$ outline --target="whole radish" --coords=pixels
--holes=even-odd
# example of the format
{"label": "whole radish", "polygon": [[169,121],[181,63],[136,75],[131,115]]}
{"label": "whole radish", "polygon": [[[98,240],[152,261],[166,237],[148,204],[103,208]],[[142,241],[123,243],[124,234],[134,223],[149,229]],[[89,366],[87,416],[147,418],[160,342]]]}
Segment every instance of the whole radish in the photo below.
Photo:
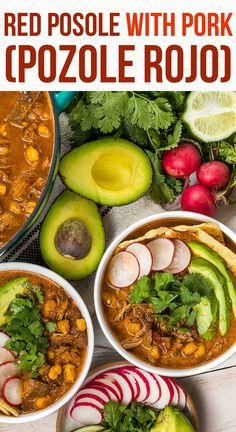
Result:
{"label": "whole radish", "polygon": [[195,145],[191,143],[186,142],[179,145],[178,147],[165,152],[163,158],[163,168],[166,173],[172,176],[177,177],[187,177],[191,174],[198,169],[201,163],[201,156],[199,151]]}
{"label": "whole radish", "polygon": [[228,165],[223,162],[219,161],[211,161],[203,163],[198,169],[197,172],[197,178],[198,182],[207,187],[211,189],[220,189],[226,186],[229,182],[231,174]]}
{"label": "whole radish", "polygon": [[183,210],[188,211],[200,213],[208,216],[212,216],[216,209],[216,205],[215,201],[214,196],[210,190],[204,186],[199,184],[196,184],[186,188],[182,195],[181,200],[181,206]]}

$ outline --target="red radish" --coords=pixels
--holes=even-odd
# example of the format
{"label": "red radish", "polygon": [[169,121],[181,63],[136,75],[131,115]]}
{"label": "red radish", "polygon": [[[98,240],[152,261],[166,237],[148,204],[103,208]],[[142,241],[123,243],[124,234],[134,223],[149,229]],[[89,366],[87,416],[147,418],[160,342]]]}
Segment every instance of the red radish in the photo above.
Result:
{"label": "red radish", "polygon": [[80,394],[84,394],[86,392],[91,392],[96,394],[104,400],[108,401],[109,400],[114,399],[114,396],[108,389],[101,385],[97,385],[90,383],[92,384],[85,385],[82,389],[77,392],[76,397],[77,398]]}
{"label": "red radish", "polygon": [[123,394],[123,392],[122,391],[122,396],[120,392],[114,384],[109,382],[104,378],[103,379],[99,373],[98,377],[97,377],[91,381],[92,384],[98,386],[105,386],[105,387],[108,391],[112,393],[113,397],[111,399],[117,400],[119,403],[121,402]]}
{"label": "red radish", "polygon": [[115,372],[119,374],[125,379],[127,383],[130,388],[131,392],[131,400],[135,400],[137,396],[138,390],[138,384],[136,387],[136,381],[134,377],[126,370],[121,367],[117,367],[119,368],[113,368],[107,371],[108,373],[112,372],[111,373]]}
{"label": "red radish", "polygon": [[163,270],[171,264],[173,258],[174,252],[174,245],[172,241],[168,239],[163,238],[159,238],[154,240],[153,240],[147,244],[147,245],[151,252],[153,259],[152,270],[156,271],[160,271]]}
{"label": "red radish", "polygon": [[139,264],[137,258],[130,252],[123,251],[113,256],[108,266],[108,272],[107,270],[108,278],[109,282],[116,287],[120,288],[127,287],[135,283],[139,276],[140,270]]}
{"label": "red radish", "polygon": [[226,186],[229,182],[231,174],[228,165],[223,162],[219,161],[211,161],[203,163],[198,169],[197,172],[197,178],[198,182],[207,187],[211,189],[220,189]]}
{"label": "red radish", "polygon": [[144,275],[148,275],[150,272],[152,267],[152,263],[153,261],[151,253],[147,246],[141,243],[135,242],[134,242],[127,247],[126,251],[130,252],[134,255],[135,255],[139,263],[140,268],[140,272],[139,277],[143,276]]}
{"label": "red radish", "polygon": [[173,259],[170,265],[163,271],[168,272],[175,274],[179,273],[185,270],[188,266],[190,262],[191,258],[191,253],[189,247],[182,241],[178,239],[173,239],[174,247],[175,247]]}
{"label": "red radish", "polygon": [[15,360],[15,357],[13,353],[7,349],[3,347],[0,347],[0,365],[7,362],[11,362]]}
{"label": "red radish", "polygon": [[187,177],[191,174],[198,169],[201,163],[201,156],[199,151],[196,146],[191,143],[182,143],[176,148],[169,150],[164,153],[163,160],[163,168],[166,173],[172,176],[177,177]]}
{"label": "red radish", "polygon": [[17,377],[9,377],[11,378],[7,378],[3,384],[2,389],[2,395],[5,401],[10,404],[16,406],[21,404],[22,402],[21,389],[21,380]]}
{"label": "red radish", "polygon": [[173,407],[178,406],[180,396],[179,394],[179,390],[178,388],[173,381],[169,379],[169,382],[172,387],[173,392],[172,394],[172,398],[170,402],[170,405],[175,406]]}
{"label": "red radish", "polygon": [[14,377],[18,376],[20,374],[20,370],[13,361],[9,361],[0,365],[0,393],[1,395],[2,387],[7,378]]}
{"label": "red radish", "polygon": [[135,377],[139,384],[140,393],[139,395],[136,399],[137,402],[143,402],[148,399],[149,396],[151,391],[150,384],[148,380],[144,374],[143,375],[143,371],[135,367],[129,366],[123,368],[127,370]]}
{"label": "red radish", "polygon": [[161,395],[161,390],[160,385],[154,374],[149,372],[144,371],[139,369],[140,372],[146,377],[149,382],[150,388],[150,393],[148,397],[143,402],[146,404],[151,405],[155,403],[160,399]]}
{"label": "red radish", "polygon": [[[10,338],[6,333],[2,332],[0,332],[0,347],[5,347],[3,346],[7,343],[6,342],[10,340]],[[1,356],[0,359],[1,361]]]}
{"label": "red radish", "polygon": [[187,395],[185,390],[182,385],[178,382],[174,381],[175,386],[178,388],[179,393],[179,397],[178,406],[180,409],[184,409],[187,405]]}
{"label": "red radish", "polygon": [[193,185],[189,187],[183,192],[181,200],[181,206],[183,210],[188,211],[200,213],[208,216],[212,216],[216,209],[216,205],[215,201],[214,196],[211,191],[204,186],[197,184],[198,185]]}
{"label": "red radish", "polygon": [[104,406],[107,401],[110,400],[110,397],[106,395],[104,391],[100,389],[96,389],[88,386],[87,388],[84,388],[77,393],[76,398],[76,402],[80,399],[84,397],[89,397],[89,396],[93,397]]}
{"label": "red radish", "polygon": [[101,411],[102,410],[98,408],[96,404],[92,403],[85,402],[81,402],[73,406],[70,412],[70,414],[73,420],[82,425],[95,424],[100,424],[103,418]]}
{"label": "red radish", "polygon": [[80,403],[84,403],[84,402],[88,403],[92,403],[92,404],[96,403],[96,406],[101,409],[103,409],[106,403],[105,401],[101,400],[98,396],[87,393],[88,394],[81,395],[76,398],[76,404]]}
{"label": "red radish", "polygon": [[173,389],[171,385],[166,379],[167,378],[163,377],[156,375],[156,379],[158,380],[161,390],[161,396],[158,401],[154,404],[152,406],[157,409],[161,409],[165,408],[165,406],[169,405],[171,398],[172,400],[173,394]]}
{"label": "red radish", "polygon": [[132,388],[130,383],[125,375],[120,372],[114,372],[113,370],[105,373],[107,374],[105,374],[107,380],[112,382],[120,388],[122,389],[123,394],[121,403],[126,405],[130,403],[133,398],[134,392]]}

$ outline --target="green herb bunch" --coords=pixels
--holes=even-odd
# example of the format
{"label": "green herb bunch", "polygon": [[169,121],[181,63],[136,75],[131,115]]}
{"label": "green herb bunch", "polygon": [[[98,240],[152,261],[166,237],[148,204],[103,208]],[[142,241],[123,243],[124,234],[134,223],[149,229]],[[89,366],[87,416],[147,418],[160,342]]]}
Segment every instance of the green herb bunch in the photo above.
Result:
{"label": "green herb bunch", "polygon": [[157,413],[153,410],[145,405],[141,405],[135,402],[132,403],[127,407],[118,403],[114,401],[109,401],[105,406],[103,411],[104,417],[103,424],[107,431],[114,432],[149,432],[153,426],[155,422],[157,417]]}
{"label": "green herb bunch", "polygon": [[144,276],[139,279],[131,290],[130,297],[130,303],[133,304],[147,303],[152,305],[157,316],[168,319],[168,327],[173,328],[178,323],[184,320],[186,326],[190,327],[194,325],[196,318],[196,312],[194,308],[201,300],[201,296],[208,295],[213,290],[205,278],[197,274],[188,274],[182,279],[175,277],[172,273],[156,272],[153,277]]}
{"label": "green herb bunch", "polygon": [[40,311],[40,306],[43,302],[43,296],[39,287],[34,287],[28,282],[26,288],[29,288],[29,294],[25,295],[19,295],[12,301],[6,314],[6,322],[3,326],[3,330],[12,338],[7,342],[6,347],[19,355],[17,364],[23,372],[30,372],[30,377],[32,378],[37,376],[37,370],[45,364],[45,356],[46,350],[49,344],[47,336],[45,336],[45,330],[51,331],[55,330],[55,323],[43,323]]}

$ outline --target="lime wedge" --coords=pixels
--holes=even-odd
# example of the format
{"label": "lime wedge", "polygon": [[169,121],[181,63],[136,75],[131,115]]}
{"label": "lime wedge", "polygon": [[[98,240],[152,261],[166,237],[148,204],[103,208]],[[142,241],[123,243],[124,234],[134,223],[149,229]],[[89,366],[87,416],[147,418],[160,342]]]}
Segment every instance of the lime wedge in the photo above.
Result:
{"label": "lime wedge", "polygon": [[227,92],[213,91],[211,92],[191,92],[187,99],[185,112],[183,114],[182,119],[192,134],[198,139],[204,142],[213,142],[228,138],[230,136],[236,131],[236,92]]}

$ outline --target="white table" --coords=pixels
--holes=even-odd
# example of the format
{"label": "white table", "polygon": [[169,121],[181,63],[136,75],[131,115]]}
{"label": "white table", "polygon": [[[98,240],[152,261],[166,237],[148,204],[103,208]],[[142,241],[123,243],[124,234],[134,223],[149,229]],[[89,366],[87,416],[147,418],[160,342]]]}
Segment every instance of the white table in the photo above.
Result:
{"label": "white table", "polygon": [[[218,368],[207,373],[196,376],[180,379],[191,395],[196,405],[200,420],[201,432],[236,432],[236,426],[236,355],[230,359]],[[113,350],[106,340],[101,331],[94,315],[95,341],[96,346],[93,365],[105,364],[106,362],[120,359],[119,355]],[[0,432],[56,432],[56,421],[57,415],[56,413],[40,421],[25,425],[23,424],[18,426],[5,424],[0,424]],[[232,206],[218,211],[217,218],[236,231],[236,206]],[[87,299],[88,293],[80,291],[81,295]]]}

